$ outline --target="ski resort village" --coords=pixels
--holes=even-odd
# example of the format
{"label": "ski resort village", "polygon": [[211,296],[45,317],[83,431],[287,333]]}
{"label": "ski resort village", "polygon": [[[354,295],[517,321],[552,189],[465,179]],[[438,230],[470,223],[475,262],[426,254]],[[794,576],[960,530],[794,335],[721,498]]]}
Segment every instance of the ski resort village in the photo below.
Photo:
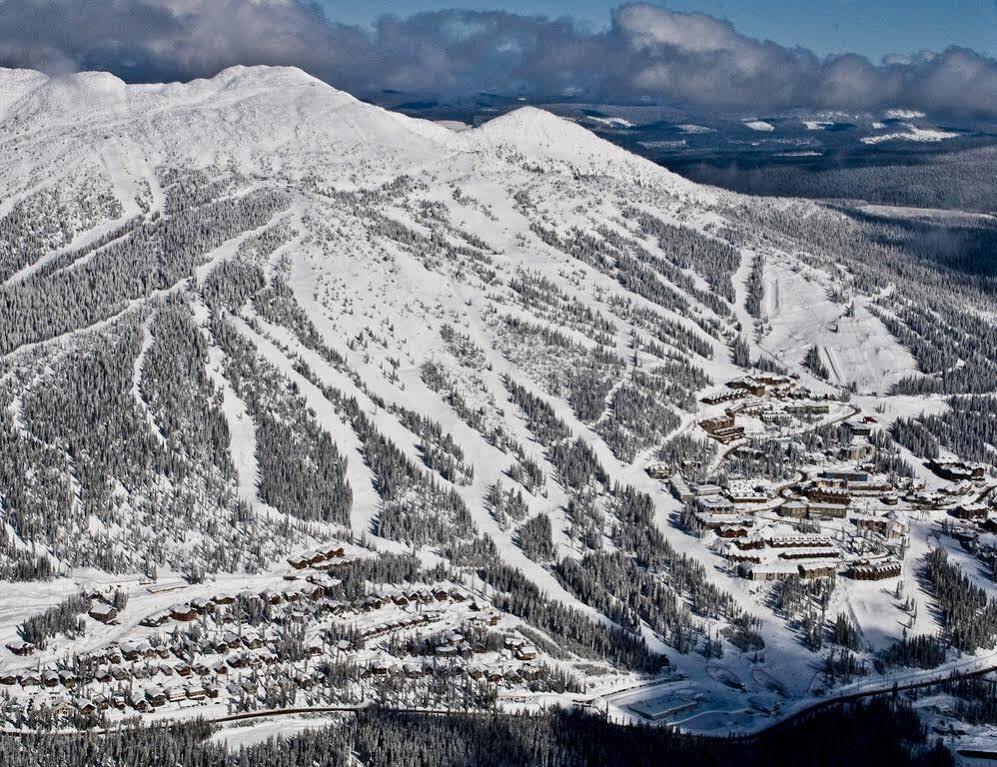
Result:
{"label": "ski resort village", "polygon": [[612,722],[636,722],[705,734],[756,733],[832,702],[895,692],[956,746],[994,738],[992,709],[997,661],[997,305],[973,281],[901,251],[893,225],[812,201],[744,196],[691,183],[557,116],[527,107],[463,131],[375,108],[291,68],[236,68],[182,85],[127,85],[110,75],[0,70],[0,730],[10,733],[104,731],[124,723],[204,719],[237,734],[294,718],[383,707],[416,713],[583,710]]}

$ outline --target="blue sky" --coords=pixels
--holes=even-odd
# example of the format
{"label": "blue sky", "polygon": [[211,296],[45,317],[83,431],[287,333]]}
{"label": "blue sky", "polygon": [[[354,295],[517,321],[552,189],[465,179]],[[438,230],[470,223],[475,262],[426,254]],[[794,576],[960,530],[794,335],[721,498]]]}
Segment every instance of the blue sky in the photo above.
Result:
{"label": "blue sky", "polygon": [[[950,45],[959,45],[997,57],[997,0],[671,0],[658,5],[679,11],[699,11],[730,20],[742,33],[761,39],[770,39],[785,46],[803,45],[821,55],[846,51],[856,52],[877,60],[885,54],[930,50],[939,51]],[[388,13],[406,15],[420,11],[454,7],[478,10],[504,10],[521,14],[568,15],[599,28],[608,25],[610,10],[620,4],[603,0],[429,0],[366,0],[362,3],[333,0],[318,0],[329,18],[347,23],[368,25],[377,16]]]}

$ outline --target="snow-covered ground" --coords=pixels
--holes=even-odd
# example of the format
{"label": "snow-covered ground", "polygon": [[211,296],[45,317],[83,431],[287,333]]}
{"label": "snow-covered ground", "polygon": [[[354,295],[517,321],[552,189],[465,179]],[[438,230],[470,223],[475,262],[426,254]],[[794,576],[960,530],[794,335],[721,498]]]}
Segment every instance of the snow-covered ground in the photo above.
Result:
{"label": "snow-covered ground", "polygon": [[[549,518],[556,558],[580,559],[587,551],[572,526],[570,496],[546,450],[509,396],[507,380],[522,382],[606,467],[603,512],[615,482],[650,495],[656,528],[674,549],[705,565],[705,580],[730,594],[758,624],[765,652],[740,652],[726,641],[721,659],[675,651],[645,624],[642,635],[672,664],[668,677],[647,679],[617,670],[588,680],[586,696],[621,718],[637,718],[633,705],[684,696],[698,703],[671,720],[694,732],[753,730],[836,691],[819,683],[820,659],[771,605],[772,587],[739,577],[709,539],[691,535],[676,522],[684,507],[645,468],[666,436],[698,433],[697,419],[721,414],[694,401],[746,372],[731,361],[730,341],[742,335],[752,358],[778,362],[820,395],[835,395],[855,383],[854,407],[836,401],[815,425],[838,423],[858,413],[873,414],[886,426],[898,417],[946,410],[942,398],[886,396],[891,384],[918,371],[915,361],[870,309],[875,296],[840,291],[840,274],[806,265],[798,253],[765,244],[760,319],[746,310],[747,285],[759,245],[738,245],[728,274],[733,293],[713,287],[703,263],[672,263],[674,244],[639,225],[641,215],[703,238],[697,245],[734,242],[739,205],[769,205],[691,183],[601,140],[575,123],[529,107],[477,127],[421,122],[366,105],[293,69],[233,68],[211,79],[183,85],[126,86],[108,75],[0,76],[0,119],[22,151],[4,151],[0,181],[15,199],[35,190],[26,179],[55,177],[72,189],[83,189],[79,169],[62,165],[63,156],[99,156],[99,180],[121,204],[87,227],[85,204],[72,235],[12,275],[12,284],[29,279],[50,260],[86,247],[133,215],[150,223],[165,210],[162,167],[192,168],[232,183],[224,195],[238,198],[262,187],[287,194],[286,209],[263,224],[214,248],[183,279],[155,296],[187,299],[199,331],[210,339],[213,318],[200,291],[216,269],[234,261],[250,238],[285,226],[294,233],[260,264],[267,280],[282,282],[324,347],[318,348],[293,325],[246,305],[225,319],[240,339],[283,377],[342,456],[353,499],[347,530],[315,521],[307,533],[317,541],[344,534],[381,552],[406,552],[409,544],[376,535],[384,501],[358,432],[327,390],[353,398],[374,429],[415,466],[425,466],[423,438],[399,413],[415,411],[452,438],[474,475],[464,482],[429,472],[435,482],[465,503],[476,535],[490,537],[501,561],[521,571],[548,599],[605,625],[610,621],[563,583],[553,564],[525,554],[517,525],[498,519],[484,500],[495,483],[522,490],[528,515]],[[678,425],[641,447],[630,461],[615,455],[596,419],[584,419],[558,382],[572,356],[618,356],[629,375],[675,361],[711,378],[686,409],[672,408]],[[80,567],[51,582],[10,585],[0,603],[0,643],[16,642],[19,622],[92,583],[120,585],[132,596],[122,621],[109,627],[87,618],[85,638],[54,643],[34,658],[1,657],[4,668],[23,669],[148,633],[137,626],[140,619],[175,602],[226,590],[277,588],[288,569],[278,560],[259,574],[221,573],[205,584],[186,585],[175,572],[159,574],[178,591],[151,590],[134,575],[116,577]],[[839,581],[828,610],[849,615],[862,631],[866,660],[898,639],[904,628],[935,634],[939,626],[917,577],[918,558],[938,543],[936,512],[914,520],[902,582],[921,607],[912,627],[895,594],[896,581]],[[221,344],[209,343],[206,366],[229,437],[232,495],[265,519],[289,520],[289,511],[260,499],[260,435],[249,396],[234,385]],[[98,323],[15,351],[10,362],[33,372],[17,386],[29,390],[79,333],[102,330],[132,310],[158,310],[141,295]],[[425,380],[424,365],[430,361],[446,371],[486,428],[498,424],[523,454],[507,449]],[[298,717],[227,728],[216,737],[228,743],[249,743],[325,721]],[[141,379],[152,336],[146,319],[128,390],[149,429],[164,438],[142,395]],[[557,334],[561,352],[500,335],[505,316]],[[542,486],[530,489],[510,479],[510,467],[527,456],[546,474]],[[648,264],[659,291],[634,287],[641,272],[615,272],[626,250]],[[531,306],[510,287],[514,277],[526,275],[545,288],[541,299]],[[478,352],[470,363],[443,340],[444,326],[457,330]],[[910,127],[875,139],[941,140],[949,135]],[[529,697],[519,688],[508,706],[571,702],[577,695]],[[816,346],[830,378],[820,382],[803,367],[804,355]],[[792,524],[771,517],[773,503],[753,509],[763,529],[782,532]],[[440,542],[417,552],[430,565],[446,558]],[[931,489],[943,486],[909,452],[904,453]],[[707,351],[685,349],[679,331],[693,335]],[[785,437],[753,419],[751,435]],[[611,519],[606,521],[600,545],[614,549]],[[753,131],[774,132],[772,124],[757,119],[744,124]],[[864,680],[870,689],[914,672]],[[692,124],[678,127],[689,135],[711,130]],[[626,376],[617,376],[605,396],[609,401]],[[710,619],[708,629],[720,637],[723,621]],[[843,522],[825,528],[843,536]]]}

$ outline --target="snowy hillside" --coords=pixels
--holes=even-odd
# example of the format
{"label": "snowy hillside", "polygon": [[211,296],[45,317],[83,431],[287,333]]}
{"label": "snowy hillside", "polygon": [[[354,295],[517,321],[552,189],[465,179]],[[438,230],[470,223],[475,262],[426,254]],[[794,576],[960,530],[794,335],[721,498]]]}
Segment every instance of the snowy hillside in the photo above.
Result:
{"label": "snowy hillside", "polygon": [[[994,387],[994,315],[988,293],[902,251],[886,226],[799,201],[749,199],[692,184],[549,113],[528,107],[460,132],[372,107],[292,69],[236,68],[190,84],[128,86],[106,73],[55,78],[0,70],[0,280],[2,579],[16,582],[17,601],[0,613],[1,667],[24,670],[167,633],[149,616],[167,611],[180,629],[216,623],[193,601],[321,582],[328,600],[300,620],[303,640],[289,644],[287,622],[242,605],[281,660],[303,661],[302,641],[317,641],[319,654],[363,646],[357,662],[378,680],[433,649],[480,645],[483,685],[512,706],[598,698],[621,716],[653,718],[681,698],[685,727],[705,731],[759,728],[821,694],[919,676],[903,633],[947,637],[952,628],[933,608],[936,597],[920,574],[930,549],[946,550],[990,591],[993,587],[951,535],[942,539],[936,523],[960,502],[989,503],[983,479],[962,492],[928,471],[922,460],[942,456],[992,464],[993,409],[985,395]],[[26,638],[22,620],[69,597],[69,625],[50,614],[31,661],[9,654]],[[946,644],[936,673],[983,661],[994,631],[971,642]],[[819,512],[838,487],[828,471],[869,474],[841,515]],[[124,594],[108,624],[71,598],[95,585]],[[412,629],[419,588],[448,583],[427,627]],[[334,541],[347,547],[335,578],[327,557],[287,561]],[[229,709],[264,705],[244,684],[227,695]],[[373,685],[358,673],[334,678],[356,698]],[[861,580],[864,566],[898,566],[886,584]],[[440,701],[420,687],[401,693],[427,708]],[[943,490],[952,497],[929,510],[918,495]],[[398,675],[424,685],[422,667]],[[486,665],[505,664],[500,685]]]}

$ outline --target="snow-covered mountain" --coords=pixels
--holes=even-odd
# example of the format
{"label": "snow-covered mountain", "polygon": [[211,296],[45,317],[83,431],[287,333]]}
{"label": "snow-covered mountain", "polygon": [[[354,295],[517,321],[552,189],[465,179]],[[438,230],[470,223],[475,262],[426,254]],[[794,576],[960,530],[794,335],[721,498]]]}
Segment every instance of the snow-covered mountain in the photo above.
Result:
{"label": "snow-covered mountain", "polygon": [[[696,724],[703,731],[761,726],[781,708],[857,676],[846,664],[818,681],[811,664],[822,661],[825,629],[840,616],[860,637],[847,645],[866,666],[899,639],[904,625],[920,635],[938,631],[924,584],[914,576],[932,534],[930,518],[892,518],[874,495],[855,511],[900,528],[859,547],[841,528],[779,516],[792,482],[857,460],[892,488],[940,485],[918,459],[941,450],[981,461],[990,432],[973,441],[956,436],[944,396],[992,389],[994,330],[988,295],[956,275],[904,254],[891,228],[804,201],[750,199],[693,184],[552,114],[528,107],[460,132],[367,105],[294,69],[235,68],[189,84],[129,85],[99,72],[52,78],[34,72],[0,71],[0,421],[3,578],[36,583],[36,599],[54,601],[80,583],[113,584],[141,594],[146,609],[164,607],[138,579],[152,577],[186,588],[280,582],[287,557],[337,538],[362,558],[413,553],[434,577],[459,583],[514,617],[551,665],[591,678],[588,689],[624,709],[636,699],[610,696],[664,663],[668,682],[730,714]],[[847,561],[897,559],[904,574],[889,585],[851,581],[791,594],[740,576],[724,535],[757,541],[806,532]],[[688,498],[676,499],[658,473],[698,482],[765,478],[772,492],[750,510],[754,529],[696,528]],[[776,400],[758,399],[742,440],[719,447],[697,423],[724,410],[714,396],[749,372],[784,382],[810,410],[806,418]],[[52,644],[50,661],[131,635],[141,615],[132,622]],[[839,424],[864,413],[877,423],[876,432],[854,449]],[[15,641],[23,608],[0,625],[0,639]]]}

